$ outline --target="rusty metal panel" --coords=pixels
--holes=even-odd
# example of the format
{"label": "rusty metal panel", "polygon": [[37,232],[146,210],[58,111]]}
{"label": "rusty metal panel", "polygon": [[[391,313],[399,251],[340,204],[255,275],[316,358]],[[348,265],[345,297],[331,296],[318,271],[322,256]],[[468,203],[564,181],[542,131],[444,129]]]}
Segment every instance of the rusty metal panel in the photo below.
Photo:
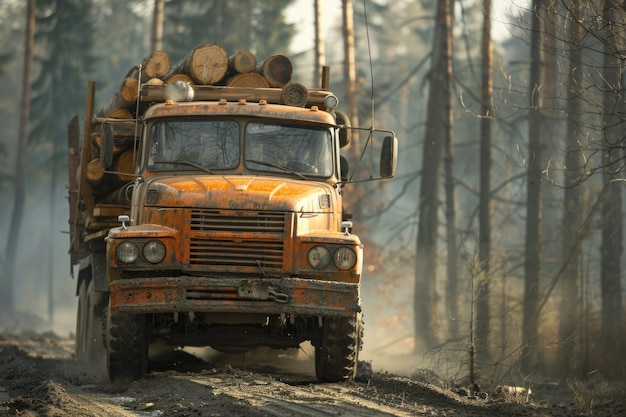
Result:
{"label": "rusty metal panel", "polygon": [[359,285],[355,284],[313,280],[296,278],[258,278],[252,279],[232,278],[172,277],[118,280],[110,284],[110,303],[113,313],[130,313],[205,312],[228,313],[290,314],[314,316],[350,316],[356,311],[360,311]]}
{"label": "rusty metal panel", "polygon": [[227,266],[284,269],[285,214],[278,212],[235,212],[225,213],[219,210],[201,209],[190,209],[190,218],[189,265],[193,267]]}
{"label": "rusty metal panel", "polygon": [[160,117],[183,116],[200,116],[204,117],[225,116],[230,116],[234,115],[241,116],[263,117],[265,119],[279,119],[303,122],[307,122],[324,124],[330,126],[335,124],[335,119],[331,114],[325,111],[274,104],[265,104],[249,103],[242,105],[238,103],[229,102],[224,104],[219,104],[215,102],[180,102],[182,103],[164,104],[158,104],[151,107],[146,111],[145,119]]}

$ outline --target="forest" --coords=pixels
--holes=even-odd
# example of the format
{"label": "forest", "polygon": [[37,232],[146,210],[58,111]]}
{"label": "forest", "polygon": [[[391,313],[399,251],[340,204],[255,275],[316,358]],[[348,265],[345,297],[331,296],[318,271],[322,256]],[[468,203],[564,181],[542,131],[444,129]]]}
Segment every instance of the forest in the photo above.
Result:
{"label": "forest", "polygon": [[67,185],[67,125],[75,114],[83,118],[87,83],[95,80],[97,108],[104,105],[129,69],[138,64],[154,50],[154,12],[158,3],[163,5],[161,44],[156,45],[176,60],[199,44],[217,42],[231,53],[248,49],[261,58],[279,52],[293,59],[294,81],[316,86],[321,65],[331,67],[331,88],[350,114],[352,125],[393,130],[400,140],[398,171],[394,180],[348,185],[346,190],[357,233],[364,242],[366,251],[362,292],[366,330],[362,357],[377,368],[414,373],[427,369],[447,381],[466,379],[486,385],[500,383],[527,386],[577,380],[625,381],[626,357],[624,222],[625,101],[626,9],[617,0],[471,0],[342,0],[246,0],[235,2],[199,0],[4,0],[0,5],[0,298],[0,332],[30,326],[68,334],[74,331],[76,299],[69,255]]}

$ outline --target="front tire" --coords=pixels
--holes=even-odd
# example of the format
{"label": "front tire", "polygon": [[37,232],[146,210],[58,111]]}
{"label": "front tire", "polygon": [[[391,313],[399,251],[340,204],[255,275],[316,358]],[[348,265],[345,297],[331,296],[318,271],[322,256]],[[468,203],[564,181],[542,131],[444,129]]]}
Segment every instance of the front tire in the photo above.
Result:
{"label": "front tire", "polygon": [[144,315],[119,314],[110,314],[110,306],[106,312],[106,327],[107,367],[110,381],[113,383],[128,382],[141,378],[145,373],[147,369],[148,353],[148,346],[146,332],[146,323]]}
{"label": "front tire", "polygon": [[362,316],[361,313],[357,313],[351,317],[328,318],[324,320],[322,331],[322,338],[315,350],[315,359],[316,377],[321,382],[338,382],[347,380],[355,377],[357,369],[358,357],[358,353],[361,348],[363,328]]}

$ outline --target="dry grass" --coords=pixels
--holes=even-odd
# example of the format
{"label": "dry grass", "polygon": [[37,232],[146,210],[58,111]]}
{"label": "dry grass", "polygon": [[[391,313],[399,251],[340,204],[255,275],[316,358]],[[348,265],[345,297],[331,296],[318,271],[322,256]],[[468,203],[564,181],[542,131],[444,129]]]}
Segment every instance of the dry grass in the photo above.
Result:
{"label": "dry grass", "polygon": [[570,388],[573,394],[573,408],[577,411],[585,414],[592,415],[598,413],[608,413],[611,415],[624,415],[626,412],[626,386],[623,382],[613,383],[603,382],[592,385],[581,382],[575,382],[570,384]]}

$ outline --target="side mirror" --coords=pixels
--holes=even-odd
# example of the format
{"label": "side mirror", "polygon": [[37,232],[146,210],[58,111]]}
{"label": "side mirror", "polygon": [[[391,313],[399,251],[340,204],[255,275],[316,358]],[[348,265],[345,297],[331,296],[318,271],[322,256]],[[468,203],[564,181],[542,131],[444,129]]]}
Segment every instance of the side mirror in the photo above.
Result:
{"label": "side mirror", "polygon": [[383,178],[392,178],[395,174],[396,167],[397,163],[397,139],[394,134],[394,136],[388,136],[384,138],[381,151],[380,164],[380,176]]}
{"label": "side mirror", "polygon": [[343,156],[341,156],[340,159],[340,180],[344,182],[348,180],[349,168],[349,164],[347,159]]}
{"label": "side mirror", "polygon": [[115,137],[112,125],[108,123],[104,123],[102,126],[101,137],[100,152],[99,161],[104,171],[108,170],[112,167],[113,161],[113,153],[114,141]]}
{"label": "side mirror", "polygon": [[100,128],[100,154],[99,156],[100,164],[105,171],[110,169],[113,165],[114,156],[121,153],[132,146],[141,134],[140,129],[135,120],[117,120],[113,121],[107,121],[103,122]]}
{"label": "side mirror", "polygon": [[348,116],[343,112],[335,109],[336,120],[336,124],[343,127],[339,129],[339,142],[340,148],[344,148],[346,146],[350,144],[352,131],[351,129],[351,124]]}

